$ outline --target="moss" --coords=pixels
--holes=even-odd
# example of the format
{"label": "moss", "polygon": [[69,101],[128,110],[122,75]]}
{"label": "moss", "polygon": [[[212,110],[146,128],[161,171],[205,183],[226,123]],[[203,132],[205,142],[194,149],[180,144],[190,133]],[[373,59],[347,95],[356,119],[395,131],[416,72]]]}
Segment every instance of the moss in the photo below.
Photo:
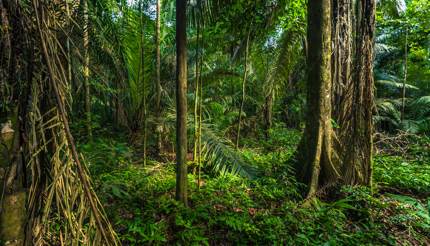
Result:
{"label": "moss", "polygon": [[23,191],[12,194],[4,196],[3,206],[3,210],[0,216],[0,238],[8,245],[23,245],[25,222],[26,213],[25,212],[26,192]]}

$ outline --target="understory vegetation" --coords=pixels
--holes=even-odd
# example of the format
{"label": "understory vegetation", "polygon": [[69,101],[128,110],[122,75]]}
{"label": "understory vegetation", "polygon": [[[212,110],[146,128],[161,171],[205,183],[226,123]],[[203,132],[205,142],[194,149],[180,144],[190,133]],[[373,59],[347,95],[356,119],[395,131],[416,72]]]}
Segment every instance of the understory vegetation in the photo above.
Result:
{"label": "understory vegetation", "polygon": [[192,245],[221,245],[226,242],[236,245],[254,244],[321,245],[422,245],[430,243],[430,157],[429,153],[430,141],[427,137],[409,136],[408,149],[403,153],[393,153],[389,143],[380,144],[380,152],[374,157],[375,185],[374,190],[364,187],[345,186],[335,194],[336,202],[321,200],[314,206],[309,207],[303,201],[300,191],[302,185],[296,181],[292,168],[291,159],[300,138],[301,132],[287,129],[282,125],[275,127],[265,146],[252,139],[244,139],[247,147],[241,150],[240,154],[245,161],[260,171],[252,180],[231,174],[219,175],[210,168],[205,169],[200,188],[198,186],[198,177],[192,173],[187,176],[190,186],[189,207],[185,207],[175,200],[175,163],[171,161],[150,161],[143,167],[141,158],[137,158],[139,150],[128,146],[125,138],[100,135],[94,143],[79,145],[94,177],[94,186],[123,245],[162,245],[174,243]]}

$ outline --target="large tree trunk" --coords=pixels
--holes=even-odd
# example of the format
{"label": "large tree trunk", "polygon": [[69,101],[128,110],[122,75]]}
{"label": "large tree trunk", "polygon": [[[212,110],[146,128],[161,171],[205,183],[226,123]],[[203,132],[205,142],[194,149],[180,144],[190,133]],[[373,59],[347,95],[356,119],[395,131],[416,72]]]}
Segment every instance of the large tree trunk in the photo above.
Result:
{"label": "large tree trunk", "polygon": [[[337,124],[341,124],[344,117],[342,114],[346,112],[340,106],[349,103],[348,97],[351,97],[348,88],[351,82],[351,70],[353,47],[352,48],[353,42],[352,33],[353,29],[352,24],[352,0],[334,0],[332,8],[333,10],[332,21],[332,41],[333,45],[332,60],[332,101],[333,105],[332,110],[332,117],[336,122]],[[350,105],[345,105],[345,107],[350,107]]]}
{"label": "large tree trunk", "polygon": [[176,84],[176,109],[177,113],[176,136],[176,156],[177,166],[176,175],[177,173],[176,182],[176,199],[187,205],[187,149],[187,100],[186,96],[187,90],[187,46],[186,21],[187,23],[186,14],[186,0],[176,0],[176,33],[177,65],[176,77],[177,75]]}
{"label": "large tree trunk", "polygon": [[299,148],[300,159],[297,174],[299,179],[308,185],[307,196],[310,197],[317,192],[318,188],[335,183],[338,178],[338,171],[333,159],[334,153],[332,146],[332,136],[333,132],[331,122],[331,34],[331,0],[323,0],[308,3],[308,29],[309,53],[307,59],[308,68],[307,97],[307,112],[305,132]]}
{"label": "large tree trunk", "polygon": [[357,184],[366,185],[371,185],[372,171],[372,135],[373,129],[372,112],[374,107],[373,100],[373,91],[374,87],[373,72],[373,43],[375,28],[375,0],[361,0],[357,2],[356,15],[356,32],[354,50],[354,63],[353,80],[351,84],[351,88],[350,107],[347,111],[344,123],[341,127],[344,137],[341,143],[344,147],[344,153],[342,158],[344,183],[353,185]]}
{"label": "large tree trunk", "polygon": [[332,102],[333,108],[332,116],[338,125],[336,132],[339,140],[335,146],[342,163],[342,178],[344,184],[357,185],[371,185],[372,133],[373,85],[373,42],[375,19],[375,0],[360,0],[356,1],[346,0],[336,0],[334,8],[332,37],[334,50],[332,58],[333,69],[332,74],[333,88],[332,92],[333,98]]}

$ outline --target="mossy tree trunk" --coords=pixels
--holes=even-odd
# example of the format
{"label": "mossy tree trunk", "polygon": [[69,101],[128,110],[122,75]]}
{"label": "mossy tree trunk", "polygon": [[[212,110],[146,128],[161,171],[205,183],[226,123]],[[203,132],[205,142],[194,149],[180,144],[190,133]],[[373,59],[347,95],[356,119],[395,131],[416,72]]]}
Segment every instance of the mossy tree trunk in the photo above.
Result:
{"label": "mossy tree trunk", "polygon": [[[18,107],[6,117],[13,123],[9,125],[14,132],[1,133],[0,138],[0,203],[0,240],[9,245],[24,245],[24,236],[26,213],[26,193],[24,189],[23,181],[24,175],[22,156],[20,152],[21,147],[20,146],[21,143],[19,126],[21,125],[18,121]],[[9,127],[4,125],[1,130]],[[1,122],[4,122],[5,118],[1,118]]]}
{"label": "mossy tree trunk", "polygon": [[177,58],[176,56],[177,63],[176,74],[176,112],[177,117],[176,130],[176,160],[177,164],[176,175],[176,199],[187,205],[188,202],[187,197],[187,144],[187,100],[186,96],[187,90],[187,43],[186,25],[187,21],[186,16],[186,0],[176,0],[176,40]]}
{"label": "mossy tree trunk", "polygon": [[33,74],[32,65],[28,65],[24,75],[20,74],[24,65],[22,61],[24,59],[32,61],[33,57],[33,53],[23,51],[21,41],[27,38],[23,33],[25,23],[20,21],[22,12],[18,11],[18,5],[12,1],[0,1],[0,58],[2,61],[0,68],[0,99],[7,107],[0,109],[0,122],[2,125],[0,128],[0,244],[4,243],[8,245],[24,245],[26,213],[26,198],[27,194],[26,189],[26,167],[24,163],[27,163],[26,157],[23,153],[26,148],[24,141],[23,129],[25,128],[26,118],[29,99],[28,95],[29,91],[28,86],[20,86],[18,79],[27,80]]}
{"label": "mossy tree trunk", "polygon": [[310,197],[321,187],[337,181],[339,174],[334,159],[334,151],[332,147],[332,136],[333,132],[331,122],[331,19],[331,0],[323,0],[319,1],[313,1],[308,3],[308,35],[309,53],[307,59],[308,68],[307,95],[307,110],[305,132],[301,143],[299,147],[300,158],[297,166],[297,174],[299,179],[308,185],[307,196]]}

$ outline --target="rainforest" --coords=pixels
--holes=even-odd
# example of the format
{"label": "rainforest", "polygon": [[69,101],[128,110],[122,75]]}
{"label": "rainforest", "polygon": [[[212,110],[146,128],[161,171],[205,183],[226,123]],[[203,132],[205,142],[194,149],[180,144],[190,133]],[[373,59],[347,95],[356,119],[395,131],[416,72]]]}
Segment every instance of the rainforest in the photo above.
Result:
{"label": "rainforest", "polygon": [[430,245],[430,0],[420,0],[0,0],[0,245],[18,246],[37,245],[292,245]]}

